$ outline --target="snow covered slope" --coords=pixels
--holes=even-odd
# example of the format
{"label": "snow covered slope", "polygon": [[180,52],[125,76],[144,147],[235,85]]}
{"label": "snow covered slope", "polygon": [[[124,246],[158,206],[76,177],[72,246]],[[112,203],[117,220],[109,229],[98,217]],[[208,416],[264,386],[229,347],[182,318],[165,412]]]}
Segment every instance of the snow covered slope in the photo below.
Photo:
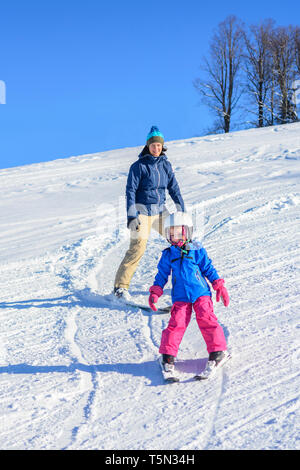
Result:
{"label": "snow covered slope", "polygon": [[[105,301],[112,289],[115,272],[128,246],[128,232],[125,225],[125,185],[129,166],[136,158],[140,148],[124,149],[14,168],[0,171],[1,197],[0,228],[0,449],[299,449],[299,324],[300,140],[300,124],[289,125],[169,142],[168,155],[197,226],[197,232],[221,276],[225,278],[231,301],[229,309],[215,303],[215,311],[224,329],[233,358],[215,379],[207,383],[192,382],[193,375],[204,367],[207,355],[202,337],[193,318],[180,348],[177,365],[182,382],[168,386],[163,383],[157,361],[161,331],[167,325],[168,315],[153,314],[134,308],[109,307]],[[161,250],[168,245],[154,232],[130,287],[134,296],[146,295],[154,277]],[[160,302],[166,304],[170,293],[168,285]]]}

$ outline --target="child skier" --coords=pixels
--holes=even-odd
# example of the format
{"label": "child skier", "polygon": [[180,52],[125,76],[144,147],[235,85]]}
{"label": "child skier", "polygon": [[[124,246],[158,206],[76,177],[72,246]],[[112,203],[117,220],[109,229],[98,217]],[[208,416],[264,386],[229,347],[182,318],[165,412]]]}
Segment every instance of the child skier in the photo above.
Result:
{"label": "child skier", "polygon": [[150,289],[149,304],[152,310],[157,311],[155,304],[163,293],[163,289],[168,280],[168,276],[172,273],[172,304],[171,316],[168,326],[162,333],[159,351],[162,355],[160,362],[164,372],[170,373],[170,378],[177,379],[174,375],[174,362],[183,336],[190,321],[193,307],[196,315],[196,320],[206,344],[209,357],[205,370],[195,378],[202,379],[208,378],[215,368],[223,363],[230,357],[227,351],[227,346],[223,330],[214,314],[210,288],[206,280],[207,277],[216,293],[217,302],[222,298],[224,305],[228,307],[229,297],[223,281],[218,274],[201,243],[192,241],[193,224],[191,219],[187,213],[177,212],[167,217],[164,224],[166,238],[171,245],[163,251],[158,266],[158,272],[155,278],[154,284]]}

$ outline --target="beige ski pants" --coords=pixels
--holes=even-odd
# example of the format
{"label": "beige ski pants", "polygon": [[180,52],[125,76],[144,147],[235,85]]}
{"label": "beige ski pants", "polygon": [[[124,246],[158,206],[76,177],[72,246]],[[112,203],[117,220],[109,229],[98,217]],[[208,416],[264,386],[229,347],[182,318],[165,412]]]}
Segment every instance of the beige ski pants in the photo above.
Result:
{"label": "beige ski pants", "polygon": [[130,230],[130,245],[120,265],[116,274],[114,285],[115,288],[122,287],[128,289],[132,278],[145,251],[151,229],[155,230],[163,236],[164,236],[164,229],[163,231],[165,217],[166,218],[169,214],[168,210],[158,215],[150,216],[139,214],[140,225],[138,231],[134,230]]}

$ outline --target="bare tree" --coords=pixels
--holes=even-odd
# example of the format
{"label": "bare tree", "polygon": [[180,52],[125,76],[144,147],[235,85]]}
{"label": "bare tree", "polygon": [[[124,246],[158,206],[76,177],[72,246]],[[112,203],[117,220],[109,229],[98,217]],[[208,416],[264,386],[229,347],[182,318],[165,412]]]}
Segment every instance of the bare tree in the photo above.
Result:
{"label": "bare tree", "polygon": [[250,101],[255,103],[257,110],[254,114],[257,116],[256,125],[261,128],[268,123],[267,100],[269,95],[272,94],[272,57],[270,45],[270,36],[274,26],[274,21],[270,19],[258,25],[253,25],[249,28],[249,32],[244,31],[245,50],[244,63],[246,74],[246,89],[250,97]]}
{"label": "bare tree", "polygon": [[232,114],[240,98],[242,92],[239,85],[238,76],[240,69],[242,57],[243,43],[243,26],[239,20],[234,16],[230,16],[220,23],[211,41],[209,51],[209,59],[204,58],[202,68],[205,73],[205,78],[197,78],[194,82],[194,86],[202,97],[203,102],[209,106],[218,119],[224,132],[229,132],[231,123]]}
{"label": "bare tree", "polygon": [[294,38],[295,56],[296,78],[294,82],[293,90],[294,94],[294,100],[296,114],[297,112],[297,104],[299,104],[300,94],[300,27],[296,26],[294,30]]}
{"label": "bare tree", "polygon": [[277,103],[278,111],[276,115],[278,122],[283,123],[291,122],[297,120],[297,116],[295,104],[293,98],[293,85],[296,75],[296,60],[294,42],[294,28],[291,26],[287,27],[279,27],[274,30],[270,38],[270,44],[272,53],[274,78],[278,88],[277,95]]}
{"label": "bare tree", "polygon": [[300,76],[300,27],[298,26],[297,26],[294,31],[295,50],[296,68],[297,68],[298,76]]}

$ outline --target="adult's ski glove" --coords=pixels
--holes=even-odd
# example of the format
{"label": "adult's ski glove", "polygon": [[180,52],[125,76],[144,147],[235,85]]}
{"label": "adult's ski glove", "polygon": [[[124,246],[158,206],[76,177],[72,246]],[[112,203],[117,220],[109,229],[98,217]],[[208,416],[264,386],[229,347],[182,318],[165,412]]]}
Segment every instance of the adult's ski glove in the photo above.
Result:
{"label": "adult's ski glove", "polygon": [[128,228],[131,230],[138,231],[139,229],[140,224],[141,224],[138,216],[134,218],[128,218],[127,227]]}
{"label": "adult's ski glove", "polygon": [[157,303],[159,297],[163,294],[163,290],[160,286],[154,285],[152,286],[151,286],[149,290],[150,291],[149,300],[148,298],[150,308],[154,311],[157,311],[157,309],[155,305],[153,304]]}
{"label": "adult's ski glove", "polygon": [[226,308],[229,304],[229,296],[227,290],[224,286],[224,282],[226,282],[222,279],[218,279],[214,281],[213,280],[212,286],[213,288],[216,292],[216,301],[219,302],[220,300],[221,297],[223,302],[223,303]]}

